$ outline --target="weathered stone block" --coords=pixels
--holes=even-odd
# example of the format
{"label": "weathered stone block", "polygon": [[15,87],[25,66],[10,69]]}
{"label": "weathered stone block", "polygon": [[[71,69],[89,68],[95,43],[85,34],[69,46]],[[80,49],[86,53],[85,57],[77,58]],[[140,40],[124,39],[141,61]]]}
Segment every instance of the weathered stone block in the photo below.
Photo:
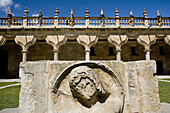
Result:
{"label": "weathered stone block", "polygon": [[156,71],[156,66],[155,61],[140,61],[132,62],[110,61],[45,61],[37,61],[35,62],[28,62],[20,65],[21,88],[20,97],[20,113],[88,113],[104,113],[102,112],[111,113],[132,113],[136,112],[143,113],[160,113],[160,104],[158,92],[158,83],[156,77],[153,75]]}

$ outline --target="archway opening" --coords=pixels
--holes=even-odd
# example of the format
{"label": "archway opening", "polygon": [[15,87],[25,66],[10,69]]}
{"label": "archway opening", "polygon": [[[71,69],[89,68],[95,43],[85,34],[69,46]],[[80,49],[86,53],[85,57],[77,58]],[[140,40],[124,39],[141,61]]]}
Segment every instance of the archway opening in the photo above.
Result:
{"label": "archway opening", "polygon": [[2,49],[1,51],[0,49],[0,78],[3,79],[8,78],[8,52],[6,50]]}

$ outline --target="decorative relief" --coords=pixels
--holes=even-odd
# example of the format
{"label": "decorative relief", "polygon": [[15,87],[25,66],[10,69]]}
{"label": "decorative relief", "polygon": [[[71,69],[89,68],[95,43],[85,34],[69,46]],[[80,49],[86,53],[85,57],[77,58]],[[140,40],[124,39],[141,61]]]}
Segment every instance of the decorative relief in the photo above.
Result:
{"label": "decorative relief", "polygon": [[0,36],[0,46],[4,45],[6,41],[6,39],[2,36]]}
{"label": "decorative relief", "polygon": [[90,51],[90,47],[95,44],[97,43],[98,39],[96,36],[92,36],[91,34],[91,36],[87,35],[79,35],[77,38],[77,42],[85,47],[85,51]]}
{"label": "decorative relief", "polygon": [[105,85],[99,78],[95,72],[88,67],[86,66],[81,66],[72,70],[70,74],[71,75],[70,82],[69,82],[72,94],[74,98],[78,98],[77,99],[82,105],[87,107],[89,108],[93,105],[98,101],[101,103],[105,101],[109,95],[109,94]]}
{"label": "decorative relief", "polygon": [[166,39],[164,39],[166,43],[170,45],[170,35],[166,35],[168,36],[164,38]]}
{"label": "decorative relief", "polygon": [[142,45],[143,45],[143,46],[145,49],[145,51],[150,51],[150,46],[156,42],[156,38],[155,35],[140,35],[137,39],[138,43]]}
{"label": "decorative relief", "polygon": [[66,43],[67,39],[65,36],[66,35],[48,35],[46,39],[46,42],[51,45],[53,46],[53,51],[58,51],[59,47],[64,44]]}
{"label": "decorative relief", "polygon": [[110,35],[108,39],[109,43],[113,44],[116,48],[116,51],[121,51],[121,49],[122,45],[127,43],[128,39],[129,38],[125,35]]}
{"label": "decorative relief", "polygon": [[29,47],[33,45],[34,45],[35,41],[36,43],[36,37],[35,39],[34,35],[17,35],[15,39],[16,44],[20,45],[22,48],[22,52],[27,52]]}
{"label": "decorative relief", "polygon": [[[88,113],[86,112],[93,113],[123,113],[124,101],[125,98],[124,91],[122,84],[119,78],[115,72],[105,64],[99,62],[95,62],[89,61],[87,62],[80,62],[73,64],[72,64],[63,70],[59,75],[57,74],[53,87],[52,96],[53,94],[52,99],[55,106],[55,110],[59,113],[67,112],[70,113]],[[59,68],[61,67],[60,65]]]}

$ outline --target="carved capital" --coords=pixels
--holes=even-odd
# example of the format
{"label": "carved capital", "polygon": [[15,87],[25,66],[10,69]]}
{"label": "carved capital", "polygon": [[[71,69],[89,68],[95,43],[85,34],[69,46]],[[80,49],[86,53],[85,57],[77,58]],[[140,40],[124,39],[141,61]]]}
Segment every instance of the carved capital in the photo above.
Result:
{"label": "carved capital", "polygon": [[164,39],[167,44],[170,45],[170,35],[167,35]]}
{"label": "carved capital", "polygon": [[67,39],[65,36],[66,35],[48,35],[46,39],[46,42],[51,45],[53,46],[53,51],[58,51],[59,47],[64,44],[66,43]]}
{"label": "carved capital", "polygon": [[36,37],[35,39],[34,35],[17,35],[15,39],[16,44],[20,45],[22,48],[22,52],[28,52],[29,47],[33,45],[34,45],[35,41],[36,43]]}
{"label": "carved capital", "polygon": [[0,36],[0,46],[4,45],[6,43],[6,39],[2,36]]}
{"label": "carved capital", "polygon": [[88,52],[86,51],[90,51],[90,47],[95,44],[97,43],[98,39],[96,36],[83,35],[79,35],[77,38],[77,42],[85,47],[85,51]]}
{"label": "carved capital", "polygon": [[126,43],[127,43],[128,39],[129,38],[125,35],[110,35],[108,39],[109,43],[113,44],[116,48],[116,51],[121,51],[121,46]]}
{"label": "carved capital", "polygon": [[154,35],[140,35],[137,39],[138,43],[144,46],[145,50],[143,51],[150,51],[150,46],[156,42],[156,36]]}

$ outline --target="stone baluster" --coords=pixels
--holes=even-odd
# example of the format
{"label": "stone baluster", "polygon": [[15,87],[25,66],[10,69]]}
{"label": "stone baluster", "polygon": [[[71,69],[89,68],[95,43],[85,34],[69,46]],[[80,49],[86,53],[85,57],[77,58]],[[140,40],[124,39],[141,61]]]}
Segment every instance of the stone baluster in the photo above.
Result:
{"label": "stone baluster", "polygon": [[7,23],[7,24],[9,28],[12,24],[12,16],[13,18],[12,12],[12,8],[10,8],[10,11],[9,11]]}
{"label": "stone baluster", "polygon": [[67,39],[65,36],[66,35],[48,35],[46,39],[46,42],[51,45],[53,46],[54,58],[55,61],[59,60],[58,59],[58,55],[59,47],[64,44],[66,43]]}
{"label": "stone baluster", "polygon": [[96,36],[83,35],[79,35],[77,38],[77,42],[85,47],[86,56],[85,57],[86,61],[89,61],[90,59],[90,47],[95,44],[97,43],[98,39]]}
{"label": "stone baluster", "polygon": [[162,26],[163,22],[162,24],[162,18],[159,12],[159,10],[157,10],[157,24],[158,26]]}
{"label": "stone baluster", "polygon": [[147,12],[144,8],[143,16],[144,20],[144,26],[149,27],[149,22],[147,18]]}
{"label": "stone baluster", "polygon": [[119,12],[116,7],[115,16],[116,17],[115,20],[116,18],[115,23],[118,28],[119,26]]}
{"label": "stone baluster", "polygon": [[2,36],[0,36],[0,46],[2,46],[6,43],[6,39]]}
{"label": "stone baluster", "polygon": [[120,61],[121,59],[121,54],[122,48],[121,50],[122,45],[127,43],[128,39],[129,38],[125,35],[110,35],[108,39],[109,43],[110,43],[116,47],[116,52],[117,52],[116,56],[116,60]]}
{"label": "stone baluster", "polygon": [[56,26],[57,27],[59,23],[59,17],[58,19],[59,12],[57,7],[55,13],[54,26]]}
{"label": "stone baluster", "polygon": [[85,12],[86,16],[86,26],[89,27],[89,22],[90,24],[89,20],[90,22],[89,17],[89,12],[87,7]]}
{"label": "stone baluster", "polygon": [[28,18],[27,20],[28,14],[27,8],[26,7],[24,13],[23,26],[26,27],[27,26]]}
{"label": "stone baluster", "polygon": [[164,39],[167,44],[170,45],[170,35],[167,35]]}
{"label": "stone baluster", "polygon": [[156,36],[154,35],[140,35],[137,39],[138,43],[142,45],[145,49],[144,52],[147,52],[145,54],[146,60],[150,60],[150,53],[151,49],[150,51],[150,46],[156,42]]}
{"label": "stone baluster", "polygon": [[27,60],[27,56],[28,50],[30,46],[34,45],[35,41],[36,43],[36,37],[35,39],[34,35],[17,35],[15,38],[15,40],[16,44],[20,45],[22,48],[22,52],[23,56],[22,61],[24,64]]}

